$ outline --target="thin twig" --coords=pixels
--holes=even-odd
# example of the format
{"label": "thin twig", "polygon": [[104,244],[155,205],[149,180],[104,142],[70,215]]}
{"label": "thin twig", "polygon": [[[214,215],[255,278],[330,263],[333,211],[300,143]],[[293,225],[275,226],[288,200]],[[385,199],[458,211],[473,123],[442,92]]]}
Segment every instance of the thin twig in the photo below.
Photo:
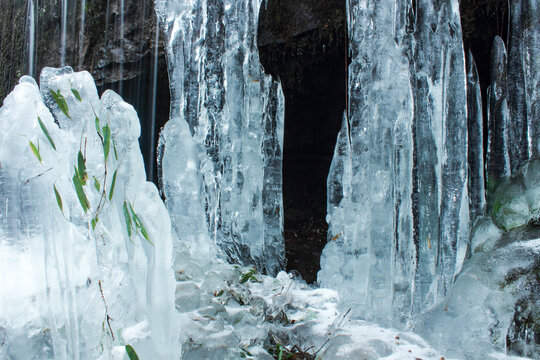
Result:
{"label": "thin twig", "polygon": [[111,326],[110,321],[113,320],[109,315],[108,312],[108,308],[104,295],[101,283],[101,280],[98,281],[101,296],[104,303],[106,312],[105,311],[107,325],[108,325],[113,342],[115,339],[113,331]]}

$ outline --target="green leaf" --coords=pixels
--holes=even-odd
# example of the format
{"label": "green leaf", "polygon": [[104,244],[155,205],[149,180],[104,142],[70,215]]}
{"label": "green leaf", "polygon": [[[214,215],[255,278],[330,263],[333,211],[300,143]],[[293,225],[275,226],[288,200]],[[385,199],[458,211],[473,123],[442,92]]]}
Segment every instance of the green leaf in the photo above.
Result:
{"label": "green leaf", "polygon": [[115,147],[115,143],[116,142],[112,141],[113,147],[115,158],[117,160],[118,160],[118,156],[116,146]]}
{"label": "green leaf", "polygon": [[37,148],[32,141],[29,141],[29,145],[32,151],[36,157],[39,161],[41,164],[42,160],[39,150],[39,142]]}
{"label": "green leaf", "polygon": [[138,216],[134,211],[132,206],[130,202],[129,204],[130,208],[132,214],[133,220],[136,226],[136,227],[140,232],[143,237],[152,245],[154,245],[152,241],[150,239],[148,232],[143,223]]}
{"label": "green leaf", "polygon": [[100,190],[100,183],[96,177],[94,176],[93,175],[94,182],[94,186],[99,193]]}
{"label": "green leaf", "polygon": [[97,227],[97,223],[99,220],[97,216],[91,220],[92,229],[95,230],[96,225]]}
{"label": "green leaf", "polygon": [[129,345],[125,345],[126,353],[127,353],[130,360],[139,360],[139,358],[137,354],[131,345],[127,344]]}
{"label": "green leaf", "polygon": [[124,217],[128,234],[131,239],[132,233],[132,223],[131,216],[128,209],[126,200],[125,202],[124,200],[123,209]]}
{"label": "green leaf", "polygon": [[38,118],[38,122],[43,132],[47,138],[52,147],[56,150],[56,147],[46,127],[40,118],[39,116]]}
{"label": "green leaf", "polygon": [[50,92],[53,97],[53,98],[60,109],[69,119],[70,117],[68,107],[64,97],[58,89],[56,93],[54,90],[50,89]]}
{"label": "green leaf", "polygon": [[90,207],[90,205],[83,188],[82,185],[80,178],[77,173],[77,169],[75,167],[75,174],[73,177],[73,182],[76,192],[79,201],[84,212],[86,213]]}
{"label": "green leaf", "polygon": [[107,161],[110,149],[111,133],[110,129],[108,125],[107,125],[103,127],[103,132],[104,142],[103,144],[105,161]]}
{"label": "green leaf", "polygon": [[82,102],[82,99],[78,91],[77,90],[72,88],[71,90],[73,94],[79,102]]}
{"label": "green leaf", "polygon": [[58,206],[63,213],[63,205],[61,197],[54,183],[53,186],[53,187],[55,194],[56,199]]}
{"label": "green leaf", "polygon": [[98,117],[96,115],[95,120],[95,125],[97,133],[101,135],[100,121]]}
{"label": "green leaf", "polygon": [[111,185],[111,187],[109,195],[109,201],[111,201],[113,197],[116,182],[117,174],[117,169],[114,173]]}
{"label": "green leaf", "polygon": [[81,151],[79,151],[78,156],[78,171],[77,173],[81,181],[82,185],[86,185],[87,179],[88,177],[85,165],[85,160]]}
{"label": "green leaf", "polygon": [[253,268],[249,270],[249,271],[242,275],[241,280],[240,278],[240,283],[244,283],[250,280],[257,280],[254,276],[257,272],[258,271],[254,268]]}

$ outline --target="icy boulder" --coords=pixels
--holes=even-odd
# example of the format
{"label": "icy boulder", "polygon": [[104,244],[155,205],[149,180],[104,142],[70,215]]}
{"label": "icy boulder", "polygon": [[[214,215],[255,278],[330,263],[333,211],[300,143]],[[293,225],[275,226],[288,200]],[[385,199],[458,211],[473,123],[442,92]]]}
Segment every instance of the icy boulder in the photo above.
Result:
{"label": "icy boulder", "polygon": [[539,219],[540,215],[540,158],[529,162],[522,166],[516,174],[502,184],[494,195],[491,204],[491,216],[495,224],[502,229],[507,230],[522,226],[530,221]]}
{"label": "icy boulder", "polygon": [[174,277],[171,269],[172,235],[169,216],[154,185],[145,181],[144,165],[138,144],[140,126],[135,110],[112,91],[106,91],[100,99],[89,72],[74,73],[70,68],[57,69],[45,68],[41,75],[41,90],[32,78],[24,76],[0,109],[0,284],[0,357],[10,359],[78,359],[121,358],[126,354],[125,345],[131,344],[142,358],[168,359],[176,357],[180,349],[174,343],[178,330],[171,325],[174,319]]}

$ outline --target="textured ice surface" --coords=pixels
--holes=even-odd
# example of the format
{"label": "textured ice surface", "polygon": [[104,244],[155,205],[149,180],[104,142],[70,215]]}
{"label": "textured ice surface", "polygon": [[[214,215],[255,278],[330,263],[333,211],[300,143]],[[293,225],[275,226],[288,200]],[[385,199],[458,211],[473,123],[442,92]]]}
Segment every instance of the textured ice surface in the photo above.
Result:
{"label": "textured ice surface", "polygon": [[469,202],[470,218],[472,222],[478,216],[482,215],[486,204],[485,193],[484,158],[483,127],[482,102],[480,84],[476,64],[470,49],[468,55],[467,84],[468,132],[467,131],[468,140],[468,163],[469,167],[468,178]]}
{"label": "textured ice surface", "polygon": [[[446,299],[420,318],[413,329],[436,347],[443,350],[451,357],[473,359],[483,359],[486,354],[496,351],[533,358],[539,358],[540,350],[537,340],[539,335],[538,328],[538,315],[540,307],[540,289],[537,276],[540,269],[540,231],[533,227],[510,232],[498,237],[488,248],[478,249],[461,272]],[[476,231],[475,237],[484,236],[483,231],[494,231],[487,227]]]}
{"label": "textured ice surface", "polygon": [[527,162],[514,176],[503,183],[493,197],[493,202],[490,213],[495,224],[504,230],[512,229],[526,224],[532,220],[538,221],[540,218],[540,188],[538,185],[540,181],[540,159]]}
{"label": "textured ice surface", "polygon": [[[113,92],[107,91],[99,100],[94,82],[88,72],[73,73],[70,68],[57,69],[45,68],[42,73],[41,92],[32,78],[24,76],[17,87],[5,100],[0,112],[0,249],[0,331],[2,337],[0,354],[9,359],[88,359],[107,358],[113,347],[130,343],[139,350],[140,356],[168,359],[180,350],[178,346],[172,347],[178,329],[172,326],[174,311],[174,280],[171,268],[172,237],[169,217],[154,185],[145,181],[144,166],[137,140],[140,132],[139,122],[134,109]],[[124,214],[127,210],[133,223],[130,237]],[[137,333],[126,331],[132,327],[143,327],[145,332]],[[152,244],[144,238],[143,233],[135,224],[135,214],[139,224]],[[58,102],[54,101],[51,91],[62,97]],[[107,152],[102,140],[110,138]],[[74,184],[80,184],[79,198]],[[95,119],[99,118],[99,135]]]}
{"label": "textured ice surface", "polygon": [[511,170],[509,151],[509,129],[510,121],[509,112],[507,104],[507,56],[505,46],[503,41],[500,37],[496,36],[493,43],[491,62],[491,83],[488,92],[488,138],[486,162],[486,172],[488,196],[495,190],[502,180],[510,176]]}
{"label": "textured ice surface", "polygon": [[508,72],[508,101],[509,115],[512,120],[509,129],[509,150],[512,172],[516,171],[527,159],[536,157],[540,155],[538,151],[539,117],[539,102],[538,97],[540,86],[540,27],[539,23],[540,15],[540,7],[537,0],[509,1]]}
{"label": "textured ice surface", "polygon": [[467,144],[466,76],[457,1],[421,1],[414,10],[407,2],[389,0],[381,1],[364,0],[348,2],[350,48],[352,60],[349,70],[349,113],[340,132],[328,181],[329,242],[324,250],[318,279],[322,286],[337,289],[356,315],[393,324],[404,324],[416,313],[421,313],[444,297],[464,259],[468,241]]}
{"label": "textured ice surface", "polygon": [[[176,231],[181,239],[186,225],[180,211],[189,209],[189,215],[197,219],[197,229],[187,228],[187,238],[199,237],[198,243],[202,244],[203,239],[211,239],[211,244],[202,246],[209,249],[217,243],[231,261],[246,264],[254,264],[262,271],[275,273],[285,265],[282,232],[281,163],[282,155],[284,100],[280,85],[264,74],[260,64],[256,44],[257,21],[261,0],[217,0],[169,1],[157,0],[156,10],[168,38],[167,48],[172,98],[171,125],[166,127],[162,136],[161,151],[162,160],[161,167],[164,192]],[[193,148],[190,152],[190,164],[195,167],[184,170],[182,161],[175,163],[174,159],[184,156],[177,141],[186,141],[186,122],[192,135]],[[198,179],[191,178],[187,187],[185,170],[199,172]],[[189,199],[189,204],[181,204],[181,199]],[[206,217],[204,225],[200,223],[201,216]],[[178,131],[182,131],[182,138],[177,138]]]}

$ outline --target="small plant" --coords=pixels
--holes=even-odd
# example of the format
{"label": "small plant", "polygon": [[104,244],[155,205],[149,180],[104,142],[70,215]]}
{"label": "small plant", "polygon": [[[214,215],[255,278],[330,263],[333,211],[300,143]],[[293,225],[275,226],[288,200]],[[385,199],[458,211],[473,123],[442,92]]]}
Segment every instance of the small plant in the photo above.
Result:
{"label": "small plant", "polygon": [[256,267],[255,269],[254,267],[252,268],[241,276],[240,281],[241,284],[245,283],[249,281],[256,282],[258,282],[258,280],[255,276],[257,273]]}

